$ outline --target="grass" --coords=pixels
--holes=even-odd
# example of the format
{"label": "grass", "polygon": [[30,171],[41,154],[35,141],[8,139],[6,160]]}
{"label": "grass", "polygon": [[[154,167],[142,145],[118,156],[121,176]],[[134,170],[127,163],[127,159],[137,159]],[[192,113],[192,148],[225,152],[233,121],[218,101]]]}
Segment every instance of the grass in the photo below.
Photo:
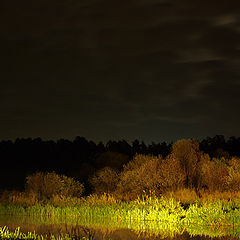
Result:
{"label": "grass", "polygon": [[148,200],[140,200],[129,202],[121,202],[111,203],[95,202],[97,203],[88,202],[88,200],[84,200],[76,206],[65,206],[41,205],[40,204],[32,206],[22,206],[14,204],[8,204],[6,205],[0,204],[0,213],[2,214],[35,216],[36,215],[47,216],[53,218],[63,217],[66,218],[78,218],[79,216],[87,218],[104,217],[110,217],[116,220],[122,220],[127,221],[136,220],[140,221],[147,220],[153,220],[171,223],[179,223],[180,218],[184,215],[184,211],[179,202],[178,202],[173,199],[157,199],[157,198],[150,201]]}
{"label": "grass", "polygon": [[240,202],[238,201],[219,200],[203,201],[196,200],[191,203],[184,204],[180,201],[173,198],[169,198],[161,197],[161,198],[145,196],[129,202],[117,200],[110,195],[105,194],[99,197],[95,195],[90,196],[86,198],[78,199],[76,204],[73,199],[72,202],[67,201],[67,205],[62,203],[58,205],[49,203],[44,205],[39,203],[35,205],[18,204],[14,203],[8,204],[0,204],[0,213],[3,214],[17,215],[38,216],[45,216],[53,218],[79,219],[79,216],[86,218],[94,218],[105,217],[121,221],[155,221],[172,224],[197,225],[206,225],[210,226],[221,225],[225,226],[240,225]]}
{"label": "grass", "polygon": [[10,231],[5,225],[4,227],[0,227],[0,239],[13,240],[36,240],[93,240],[93,238],[91,237],[83,237],[71,236],[68,234],[56,236],[52,234],[44,235],[39,235],[34,232],[32,232],[24,233],[20,231],[20,227],[16,228],[15,231]]}
{"label": "grass", "polygon": [[64,198],[60,196],[56,196],[45,203],[35,202],[35,204],[27,204],[20,200],[15,195],[14,202],[7,202],[0,204],[0,214],[6,214],[16,216],[28,216],[42,218],[45,223],[50,222],[59,222],[78,223],[84,225],[115,228],[119,227],[126,228],[130,228],[136,231],[141,231],[158,233],[171,232],[179,233],[186,231],[194,235],[198,233],[203,235],[205,231],[212,236],[217,236],[218,233],[234,235],[240,236],[240,231],[236,231],[240,228],[240,203],[239,199],[232,199],[204,198],[200,199],[196,197],[184,201],[178,200],[168,195],[168,197],[157,197],[153,195],[146,195],[131,201],[125,201],[114,198],[112,195],[104,194],[100,196],[92,195],[85,198],[74,199]]}

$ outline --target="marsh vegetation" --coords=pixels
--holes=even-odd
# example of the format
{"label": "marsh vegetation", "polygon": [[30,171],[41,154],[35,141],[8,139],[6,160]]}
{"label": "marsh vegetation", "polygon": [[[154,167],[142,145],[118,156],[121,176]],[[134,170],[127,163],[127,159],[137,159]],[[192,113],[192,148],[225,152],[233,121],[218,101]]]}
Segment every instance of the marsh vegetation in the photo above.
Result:
{"label": "marsh vegetation", "polygon": [[[64,222],[73,224],[77,222],[84,226],[96,225],[103,227],[106,221],[106,228],[113,227],[129,228],[135,231],[158,233],[162,228],[168,232],[187,232],[193,235],[200,235],[207,231],[207,236],[219,236],[219,232],[224,235],[240,236],[238,229],[240,229],[240,158],[230,155],[223,151],[218,150],[218,156],[212,157],[200,149],[199,142],[193,139],[179,140],[171,146],[171,150],[165,157],[157,155],[136,154],[129,160],[120,155],[105,154],[110,163],[111,155],[116,157],[112,159],[116,162],[95,170],[88,178],[87,182],[81,182],[76,178],[55,172],[39,171],[26,175],[24,191],[2,191],[0,198],[0,214],[4,215],[38,217],[45,217],[48,221],[57,223]],[[91,194],[86,194],[86,188],[91,188]]]}

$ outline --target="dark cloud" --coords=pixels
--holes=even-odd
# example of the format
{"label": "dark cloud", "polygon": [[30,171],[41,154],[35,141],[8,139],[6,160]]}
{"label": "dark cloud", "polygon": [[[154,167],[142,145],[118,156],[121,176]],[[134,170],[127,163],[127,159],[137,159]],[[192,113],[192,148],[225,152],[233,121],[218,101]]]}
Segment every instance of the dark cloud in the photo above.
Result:
{"label": "dark cloud", "polygon": [[32,136],[32,137],[55,138],[63,137],[72,138],[77,135],[81,135],[98,140],[114,138],[157,140],[172,140],[184,137],[199,137],[214,134],[240,135],[238,124],[240,117],[238,109],[240,102],[238,94],[240,87],[240,4],[234,0],[223,1],[187,0],[178,1],[170,0],[139,0],[117,1],[108,0],[30,1],[11,0],[3,3],[0,10],[1,81],[0,95],[1,139]]}

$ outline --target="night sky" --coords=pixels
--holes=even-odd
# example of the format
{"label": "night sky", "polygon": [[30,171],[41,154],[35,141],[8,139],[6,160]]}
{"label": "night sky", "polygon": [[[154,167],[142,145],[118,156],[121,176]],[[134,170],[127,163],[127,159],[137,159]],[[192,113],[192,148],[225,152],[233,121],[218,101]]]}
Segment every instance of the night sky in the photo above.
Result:
{"label": "night sky", "polygon": [[155,141],[168,141],[193,137],[198,139],[219,134],[227,136],[240,136],[240,1],[232,0],[110,0],[2,0],[0,10],[0,51],[1,57],[0,86],[0,140],[31,137],[38,137],[55,140],[60,138],[73,139],[77,136],[82,136],[95,141],[102,141],[124,139],[130,141],[137,139],[148,142]]}

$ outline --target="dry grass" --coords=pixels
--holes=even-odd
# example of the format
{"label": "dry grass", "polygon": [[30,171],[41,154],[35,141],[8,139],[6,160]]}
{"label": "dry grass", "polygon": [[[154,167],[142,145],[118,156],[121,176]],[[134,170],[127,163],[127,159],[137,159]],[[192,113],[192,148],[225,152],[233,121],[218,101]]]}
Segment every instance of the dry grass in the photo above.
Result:
{"label": "dry grass", "polygon": [[204,201],[215,201],[222,200],[231,201],[240,202],[240,191],[236,192],[228,191],[221,192],[217,191],[209,193],[210,192],[204,192],[204,190],[201,194],[201,200]]}
{"label": "dry grass", "polygon": [[199,200],[199,198],[195,191],[192,189],[185,188],[183,189],[179,189],[175,191],[170,191],[163,194],[164,197],[169,198],[173,198],[183,203],[191,203],[197,200]]}
{"label": "dry grass", "polygon": [[116,204],[120,202],[120,200],[115,196],[111,194],[105,193],[104,193],[100,195],[94,194],[90,195],[83,200],[90,205],[103,205]]}
{"label": "dry grass", "polygon": [[36,193],[29,193],[14,191],[5,191],[1,194],[0,198],[0,202],[4,204],[11,204],[25,206],[32,206],[44,203],[38,198],[38,197]]}

